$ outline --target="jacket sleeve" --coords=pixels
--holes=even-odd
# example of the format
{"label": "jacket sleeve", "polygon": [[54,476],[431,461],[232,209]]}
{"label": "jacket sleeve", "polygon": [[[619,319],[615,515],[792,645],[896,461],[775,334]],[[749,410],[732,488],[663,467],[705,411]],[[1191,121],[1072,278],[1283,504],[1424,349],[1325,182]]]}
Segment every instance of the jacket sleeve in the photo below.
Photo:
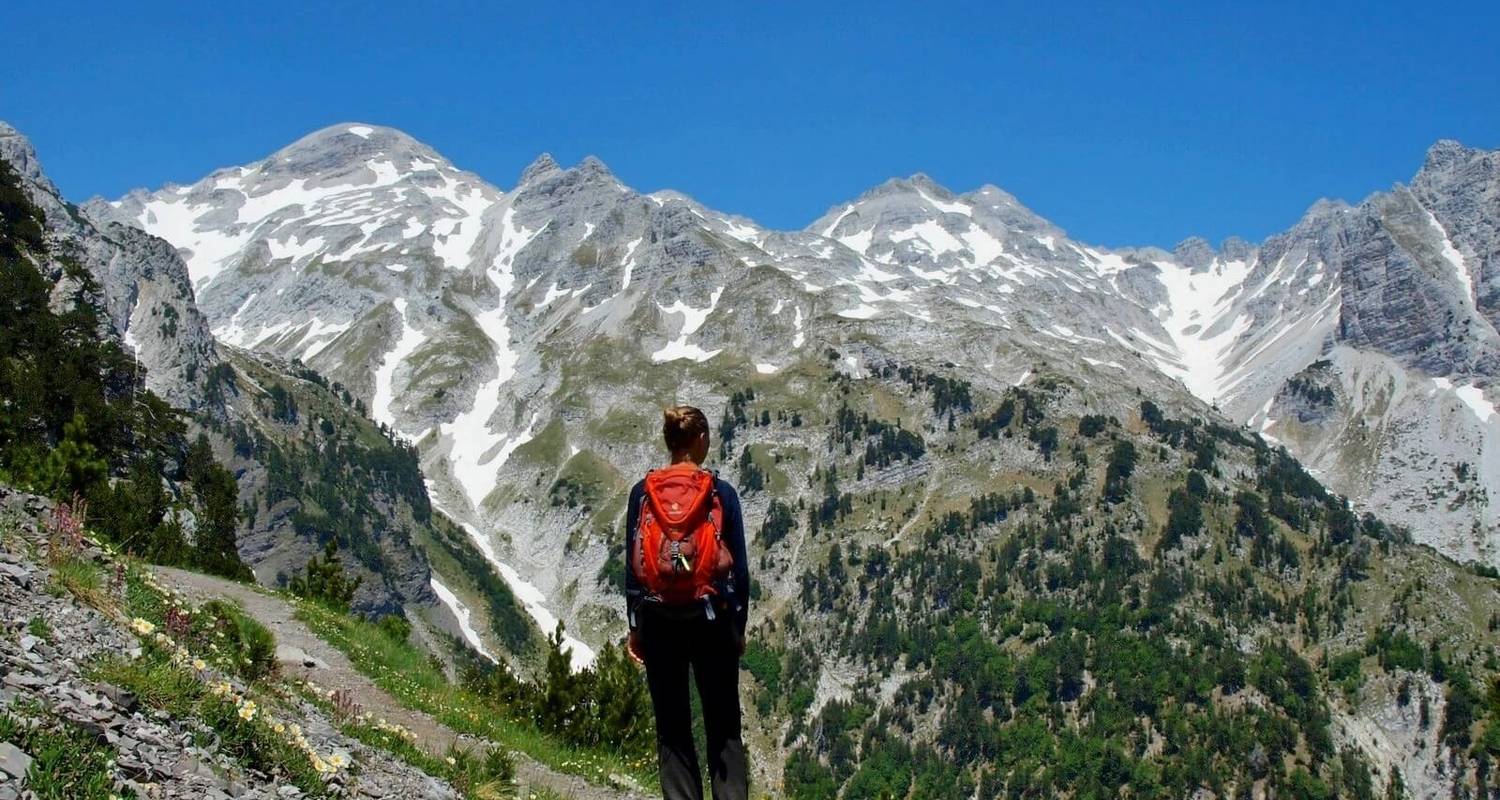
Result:
{"label": "jacket sleeve", "polygon": [[721,481],[720,490],[724,514],[724,542],[730,547],[734,563],[734,581],[735,623],[739,634],[743,636],[747,626],[750,597],[750,577],[748,551],[741,506],[736,491],[726,483]]}
{"label": "jacket sleeve", "polygon": [[628,627],[633,632],[637,627],[637,610],[643,596],[643,591],[636,578],[630,564],[631,554],[633,550],[641,503],[643,498],[643,486],[638,482],[631,490],[627,505],[624,540],[625,545],[622,557],[625,566],[623,584],[626,601],[626,612]]}

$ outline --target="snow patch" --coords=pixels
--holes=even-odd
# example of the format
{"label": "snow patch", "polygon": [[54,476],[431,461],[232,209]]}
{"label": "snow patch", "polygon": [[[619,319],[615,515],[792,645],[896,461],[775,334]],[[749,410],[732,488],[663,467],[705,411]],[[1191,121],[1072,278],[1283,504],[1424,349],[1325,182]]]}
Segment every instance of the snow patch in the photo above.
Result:
{"label": "snow patch", "polygon": [[267,240],[268,249],[273,260],[290,259],[294,261],[317,254],[324,247],[325,243],[322,237],[315,236],[301,241],[295,236],[289,236],[285,242],[278,239]]}
{"label": "snow patch", "polygon": [[752,226],[741,223],[731,219],[720,219],[725,226],[725,232],[732,237],[743,242],[751,244],[759,244],[760,232]]}
{"label": "snow patch", "polygon": [[644,239],[639,237],[627,244],[626,250],[622,262],[623,270],[621,291],[625,290],[630,284],[632,277],[635,264],[634,257],[636,250]]}
{"label": "snow patch", "polygon": [[721,350],[708,351],[687,342],[688,337],[697,331],[716,308],[725,287],[720,287],[712,293],[709,306],[700,310],[688,305],[680,298],[670,306],[662,306],[658,303],[658,308],[665,314],[683,314],[684,320],[676,338],[651,355],[652,361],[658,363],[685,358],[695,361],[705,361],[718,354]]}
{"label": "snow patch", "polygon": [[1471,384],[1453,390],[1456,395],[1466,404],[1481,422],[1488,423],[1497,415],[1495,404],[1486,398],[1482,389],[1476,385]]}
{"label": "snow patch", "polygon": [[339,336],[351,327],[351,323],[347,322],[339,323],[328,323],[316,318],[306,326],[299,343],[300,352],[298,358],[305,361],[314,357]]}
{"label": "snow patch", "polygon": [[1430,226],[1434,229],[1440,238],[1442,255],[1450,264],[1459,283],[1464,289],[1465,305],[1473,306],[1476,297],[1473,277],[1461,253],[1455,248],[1443,227],[1432,213],[1424,209]]}
{"label": "snow patch", "polygon": [[972,216],[972,209],[964,203],[943,201],[930,195],[919,188],[917,192],[926,202],[935,208],[946,213],[952,213],[961,214],[967,216]]}
{"label": "snow patch", "polygon": [[967,249],[962,241],[946,230],[937,221],[927,220],[900,231],[892,232],[889,237],[892,242],[914,241],[933,255],[941,255],[948,252],[963,251]]}
{"label": "snow patch", "polygon": [[1241,288],[1251,266],[1243,261],[1215,262],[1208,270],[1197,271],[1169,262],[1156,263],[1159,280],[1168,293],[1168,303],[1156,312],[1172,342],[1176,355],[1174,360],[1161,359],[1154,354],[1146,353],[1165,372],[1181,381],[1190,392],[1206,402],[1213,403],[1222,397],[1229,386],[1226,363],[1239,336],[1250,327],[1251,322],[1244,314],[1231,318],[1235,290]]}
{"label": "snow patch", "polygon": [[840,237],[836,240],[858,253],[863,254],[867,252],[871,245],[874,233],[873,229],[850,234]]}
{"label": "snow patch", "polygon": [[434,240],[433,253],[449,268],[461,271],[469,268],[472,258],[472,250],[481,232],[482,215],[495,203],[478,187],[471,187],[469,193],[460,195],[455,188],[447,198],[460,210],[461,218],[452,221],[453,225],[449,230],[440,233],[435,225],[433,229],[434,234],[442,240]]}
{"label": "snow patch", "polygon": [[826,238],[832,238],[833,231],[837,228],[838,224],[850,213],[854,210],[854,206],[850,205],[845,207],[841,213],[824,230],[821,235]]}
{"label": "snow patch", "polygon": [[400,363],[408,357],[424,342],[426,337],[409,323],[407,315],[407,302],[405,298],[396,298],[392,302],[400,317],[402,331],[395,344],[385,355],[375,373],[375,385],[371,408],[372,419],[384,423],[393,430],[398,429],[391,407],[394,400],[393,379],[395,371]]}
{"label": "snow patch", "polygon": [[863,304],[849,309],[844,309],[836,312],[838,315],[847,318],[865,320],[871,319],[879,313],[879,309],[874,306],[867,304]]}
{"label": "snow patch", "polygon": [[456,595],[440,581],[435,573],[430,577],[430,584],[434,592],[438,597],[449,609],[458,621],[465,639],[473,649],[494,663],[499,664],[498,660],[485,648],[476,630],[471,625],[471,610],[458,599]]}
{"label": "snow patch", "polygon": [[[557,626],[558,619],[545,605],[545,596],[537,587],[523,579],[513,567],[500,560],[491,541],[470,524],[462,521],[454,515],[447,514],[461,525],[476,547],[506,583],[525,609],[545,634],[550,636]],[[580,671],[592,665],[596,656],[592,648],[577,638],[565,633],[563,639],[562,650],[569,654],[573,671]],[[434,499],[433,506],[441,512],[447,513]],[[429,481],[429,495],[433,491]]]}
{"label": "snow patch", "polygon": [[514,209],[507,208],[501,220],[502,234],[501,244],[487,272],[487,277],[496,288],[498,297],[495,308],[474,315],[473,319],[490,342],[494,357],[495,375],[477,390],[471,407],[448,423],[440,424],[440,432],[452,441],[448,457],[451,470],[473,507],[477,510],[494,485],[499,470],[514,449],[530,439],[538,415],[533,415],[527,429],[502,438],[490,426],[500,406],[502,388],[514,375],[519,356],[511,347],[506,302],[514,283],[513,258],[541,231],[520,228],[514,224]]}
{"label": "snow patch", "polygon": [[361,138],[367,138],[373,133],[373,129],[371,127],[359,125],[351,126],[347,129],[348,133],[352,134]]}
{"label": "snow patch", "polygon": [[536,310],[541,310],[547,308],[551,303],[560,298],[571,294],[570,290],[562,289],[554,282],[549,287],[544,297],[535,307]]}

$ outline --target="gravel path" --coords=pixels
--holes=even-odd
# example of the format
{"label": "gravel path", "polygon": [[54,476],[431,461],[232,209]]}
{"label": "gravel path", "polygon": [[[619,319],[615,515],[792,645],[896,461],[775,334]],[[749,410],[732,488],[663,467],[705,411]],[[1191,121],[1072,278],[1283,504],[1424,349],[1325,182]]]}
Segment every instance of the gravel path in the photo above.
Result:
{"label": "gravel path", "polygon": [[[268,627],[275,635],[284,673],[312,680],[323,689],[345,689],[363,709],[412,731],[427,752],[441,756],[453,742],[473,743],[479,740],[456,732],[424,713],[404,707],[357,670],[341,651],[316,636],[303,622],[294,618],[294,609],[286,600],[246,585],[206,575],[165,567],[154,567],[160,581],[199,601],[218,597],[229,598],[241,605],[245,612]],[[573,800],[647,800],[643,793],[598,786],[577,776],[560,773],[520,752],[512,752],[519,786],[523,789],[544,787]]]}

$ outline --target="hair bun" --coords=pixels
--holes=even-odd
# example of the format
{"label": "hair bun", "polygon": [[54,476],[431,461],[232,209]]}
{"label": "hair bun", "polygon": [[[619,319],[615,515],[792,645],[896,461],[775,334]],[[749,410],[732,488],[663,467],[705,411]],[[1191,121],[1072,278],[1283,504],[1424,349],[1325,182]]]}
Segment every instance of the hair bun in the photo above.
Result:
{"label": "hair bun", "polygon": [[692,447],[699,436],[708,434],[709,428],[706,416],[699,408],[686,405],[676,405],[663,410],[663,435],[667,448],[673,453],[681,453]]}

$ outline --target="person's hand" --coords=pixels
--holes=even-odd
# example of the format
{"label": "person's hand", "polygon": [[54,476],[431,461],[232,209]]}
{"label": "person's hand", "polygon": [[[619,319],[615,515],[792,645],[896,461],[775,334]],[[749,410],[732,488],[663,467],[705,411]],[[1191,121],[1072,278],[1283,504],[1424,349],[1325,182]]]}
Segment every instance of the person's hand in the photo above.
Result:
{"label": "person's hand", "polygon": [[626,644],[626,650],[628,654],[637,664],[645,665],[645,658],[639,632],[633,630],[628,633]]}

